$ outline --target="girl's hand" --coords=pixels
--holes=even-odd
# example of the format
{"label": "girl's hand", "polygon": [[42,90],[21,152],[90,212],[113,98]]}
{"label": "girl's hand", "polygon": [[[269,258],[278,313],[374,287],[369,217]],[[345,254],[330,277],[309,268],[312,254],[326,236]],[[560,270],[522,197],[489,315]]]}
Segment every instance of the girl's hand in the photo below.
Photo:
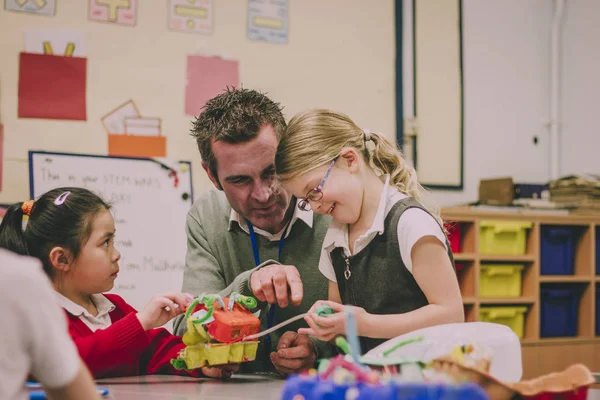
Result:
{"label": "girl's hand", "polygon": [[176,316],[185,312],[187,307],[193,300],[193,296],[186,293],[166,293],[166,294],[154,296],[142,311],[138,312],[137,316],[144,330],[148,330],[153,328],[160,327]]}
{"label": "girl's hand", "polygon": [[[340,335],[345,335],[346,331],[346,317],[344,311],[346,307],[354,314],[359,334],[362,326],[367,323],[369,314],[363,308],[351,306],[344,306],[338,303],[330,301],[317,301],[311,308],[305,318],[310,328],[300,328],[298,331],[299,334],[305,334],[314,336],[323,341],[329,341]],[[335,314],[324,316],[318,316],[316,313],[317,308],[323,305],[331,307],[335,312]]]}

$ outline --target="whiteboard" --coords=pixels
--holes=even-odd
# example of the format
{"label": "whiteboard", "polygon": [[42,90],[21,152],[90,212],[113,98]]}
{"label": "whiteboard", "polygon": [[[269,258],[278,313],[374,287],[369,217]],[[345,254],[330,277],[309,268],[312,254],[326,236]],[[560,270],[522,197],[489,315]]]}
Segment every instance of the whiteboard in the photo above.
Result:
{"label": "whiteboard", "polygon": [[[29,151],[30,187],[31,198],[35,199],[51,189],[67,186],[83,187],[93,191],[112,204],[116,230],[115,246],[121,252],[120,271],[111,292],[121,296],[136,309],[140,310],[153,295],[168,291],[181,291],[186,250],[185,222],[187,213],[193,202],[191,163],[186,161],[171,161],[164,159],[146,159]],[[174,176],[169,176],[170,170],[176,172],[179,180],[176,188]]]}

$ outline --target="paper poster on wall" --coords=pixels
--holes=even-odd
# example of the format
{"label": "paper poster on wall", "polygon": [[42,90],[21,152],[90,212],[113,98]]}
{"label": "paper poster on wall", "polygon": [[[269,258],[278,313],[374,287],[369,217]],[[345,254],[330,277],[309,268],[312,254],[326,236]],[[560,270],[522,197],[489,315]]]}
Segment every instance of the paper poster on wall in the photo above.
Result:
{"label": "paper poster on wall", "polygon": [[288,14],[289,4],[289,0],[248,0],[248,39],[253,40],[279,44],[286,44],[288,41],[288,31],[289,19]]}
{"label": "paper poster on wall", "polygon": [[169,29],[175,31],[209,34],[213,33],[213,0],[170,0],[169,7]]}
{"label": "paper poster on wall", "polygon": [[125,132],[125,128],[124,124],[125,118],[138,118],[141,116],[133,100],[130,99],[105,115],[101,120],[105,128],[108,133],[121,134]]}
{"label": "paper poster on wall", "polygon": [[235,87],[239,87],[239,70],[238,61],[232,60],[226,60],[221,58],[196,55],[189,55],[187,59],[187,73],[185,95],[185,112],[187,115],[194,116],[199,114],[201,109],[208,100],[221,93],[229,86]]}
{"label": "paper poster on wall", "polygon": [[108,155],[113,156],[136,157],[166,157],[166,137],[162,136],[161,125],[161,119],[153,117],[142,117],[138,109],[133,100],[128,100],[107,114],[102,118],[102,122],[108,134]]}
{"label": "paper poster on wall", "polygon": [[124,133],[130,135],[153,136],[161,136],[161,118],[143,117],[138,118],[134,117],[126,117],[124,121]]}
{"label": "paper poster on wall", "polygon": [[25,45],[25,49],[26,53],[68,55],[77,57],[81,57],[85,56],[84,39],[83,32],[79,30],[69,29],[28,29],[24,31]]}
{"label": "paper poster on wall", "polygon": [[88,19],[92,21],[96,21],[114,23],[123,25],[134,26],[137,20],[137,0],[89,0],[88,13]]}
{"label": "paper poster on wall", "polygon": [[52,16],[56,14],[56,0],[4,0],[4,6],[5,10],[10,11],[25,12],[35,14],[43,15]]}
{"label": "paper poster on wall", "polygon": [[27,53],[21,53],[19,65],[18,100],[18,117],[23,118],[39,118],[73,120],[86,120],[86,100],[87,58]]}

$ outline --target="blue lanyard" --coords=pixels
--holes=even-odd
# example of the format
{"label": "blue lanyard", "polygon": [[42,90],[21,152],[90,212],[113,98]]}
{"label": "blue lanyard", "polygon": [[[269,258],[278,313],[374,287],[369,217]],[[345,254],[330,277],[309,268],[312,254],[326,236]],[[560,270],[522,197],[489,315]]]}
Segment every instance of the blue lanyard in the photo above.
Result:
{"label": "blue lanyard", "polygon": [[[260,259],[257,240],[255,232],[251,223],[247,219],[246,221],[251,241],[256,266],[260,265]],[[267,329],[269,329],[273,326],[275,309],[277,308],[276,304],[271,304],[267,316]],[[290,221],[285,227],[280,238],[278,248],[278,256],[277,261],[280,261],[285,237]],[[265,339],[269,345],[271,342],[270,335],[266,335]]]}
{"label": "blue lanyard", "polygon": [[[251,241],[254,255],[255,263],[256,266],[260,265],[260,260],[258,246],[255,232],[251,223],[247,219],[246,222],[248,228]],[[289,223],[288,223],[285,228],[279,241],[278,250],[278,261],[280,260],[286,233]]]}

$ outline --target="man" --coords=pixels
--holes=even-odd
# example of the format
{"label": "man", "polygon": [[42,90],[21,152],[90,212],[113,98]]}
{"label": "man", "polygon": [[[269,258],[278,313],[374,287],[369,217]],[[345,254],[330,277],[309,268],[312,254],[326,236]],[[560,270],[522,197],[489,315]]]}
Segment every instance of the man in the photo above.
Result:
{"label": "man", "polygon": [[[279,105],[257,91],[245,89],[229,89],[208,102],[193,125],[192,134],[196,139],[206,173],[218,191],[211,191],[197,200],[188,213],[186,225],[188,245],[182,291],[198,295],[217,293],[224,297],[229,296],[234,291],[257,298],[261,307],[261,330],[277,324],[306,311],[318,300],[327,298],[327,282],[317,269],[323,239],[329,223],[328,217],[297,208],[297,200],[278,187],[275,180],[274,159],[279,139],[286,125]],[[316,357],[323,357],[330,346],[295,332],[306,323],[300,320],[262,339],[256,361],[240,366],[246,372],[262,372],[275,370],[284,375],[315,366]],[[184,334],[186,327],[180,317],[175,323],[175,333]],[[231,374],[231,368],[223,368],[220,375],[225,377]]]}

